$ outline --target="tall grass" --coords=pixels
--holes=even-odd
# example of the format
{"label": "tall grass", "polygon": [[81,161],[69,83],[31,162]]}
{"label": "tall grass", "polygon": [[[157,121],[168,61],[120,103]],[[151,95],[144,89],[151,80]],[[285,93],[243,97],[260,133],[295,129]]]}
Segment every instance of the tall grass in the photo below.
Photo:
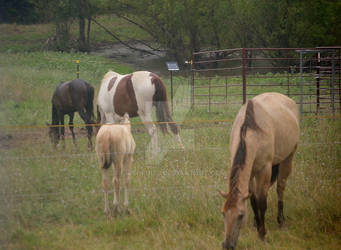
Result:
{"label": "tall grass", "polygon": [[[219,249],[223,234],[223,223],[220,212],[223,201],[216,189],[226,190],[228,184],[229,154],[228,149],[229,133],[233,119],[238,109],[224,104],[209,114],[206,107],[190,109],[189,86],[182,77],[176,79],[173,117],[183,126],[181,133],[186,151],[180,152],[172,135],[159,136],[162,155],[155,161],[149,161],[147,151],[150,139],[141,126],[134,119],[133,132],[137,147],[132,170],[130,204],[133,215],[114,218],[108,222],[103,212],[104,205],[97,162],[94,152],[87,152],[87,139],[77,130],[78,148],[73,147],[71,138],[67,137],[66,150],[54,150],[48,139],[44,121],[50,118],[49,104],[53,90],[59,81],[75,78],[75,59],[81,59],[81,77],[92,83],[98,92],[100,80],[109,68],[125,74],[133,69],[113,63],[106,59],[83,54],[39,53],[18,54],[6,53],[0,55],[1,76],[0,81],[0,200],[0,248],[10,249]],[[242,231],[238,244],[238,249],[336,249],[340,246],[341,220],[341,156],[341,123],[339,119],[321,119],[314,117],[303,117],[301,123],[301,142],[294,160],[295,168],[288,181],[284,204],[288,227],[284,230],[279,229],[276,221],[277,201],[275,188],[269,193],[266,219],[268,243],[261,242],[252,226],[253,216],[250,209],[248,221]],[[223,122],[210,122],[201,120],[226,120]],[[14,127],[18,125],[34,125],[29,127],[24,126]]]}

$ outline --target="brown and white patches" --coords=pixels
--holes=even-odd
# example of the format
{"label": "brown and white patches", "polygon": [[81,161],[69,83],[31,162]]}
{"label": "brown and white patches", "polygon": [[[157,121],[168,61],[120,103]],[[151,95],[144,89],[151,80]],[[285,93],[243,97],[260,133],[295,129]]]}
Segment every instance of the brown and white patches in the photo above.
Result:
{"label": "brown and white patches", "polygon": [[117,76],[116,76],[114,77],[110,80],[110,81],[108,85],[108,92],[111,90],[115,83],[117,79]]}
{"label": "brown and white patches", "polygon": [[125,76],[119,81],[114,95],[113,102],[115,113],[121,116],[122,116],[126,113],[128,113],[130,118],[131,117],[135,117],[139,114],[137,113],[138,109],[135,93],[132,82],[132,74],[130,74]]}

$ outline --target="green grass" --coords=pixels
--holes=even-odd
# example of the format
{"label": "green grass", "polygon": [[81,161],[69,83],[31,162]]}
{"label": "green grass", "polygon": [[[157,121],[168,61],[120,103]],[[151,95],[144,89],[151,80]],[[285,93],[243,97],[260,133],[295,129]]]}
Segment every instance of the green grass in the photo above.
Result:
{"label": "green grass", "polygon": [[[112,62],[108,59],[81,54],[75,54],[34,52],[36,53],[0,53],[0,60],[0,220],[0,248],[7,249],[220,249],[223,233],[223,222],[220,211],[223,201],[216,189],[226,190],[228,184],[229,154],[228,150],[229,132],[239,105],[219,105],[208,114],[206,106],[190,109],[190,90],[187,79],[179,77],[175,79],[174,119],[184,126],[181,133],[186,151],[180,152],[172,135],[158,135],[162,153],[156,161],[151,162],[147,160],[150,137],[143,130],[137,119],[133,120],[133,133],[137,146],[131,179],[130,208],[134,214],[107,220],[103,212],[104,205],[100,182],[101,177],[97,165],[95,154],[87,151],[87,139],[77,131],[78,148],[74,147],[69,136],[66,142],[66,150],[54,150],[48,139],[45,121],[50,121],[50,102],[53,91],[59,81],[75,78],[75,59],[81,59],[81,77],[92,83],[97,91],[102,77],[109,68],[122,73],[133,71],[130,67]],[[340,197],[341,183],[341,124],[340,119],[322,119],[314,117],[303,117],[301,124],[301,141],[294,161],[295,169],[289,179],[285,196],[285,214],[287,218],[287,229],[280,230],[276,222],[277,201],[275,189],[269,192],[266,220],[268,243],[262,243],[252,225],[253,216],[249,208],[249,217],[238,241],[238,249],[337,249],[341,244],[341,201]],[[227,120],[219,123],[205,120]],[[76,123],[82,124],[77,114]],[[169,79],[165,80],[169,91]]]}

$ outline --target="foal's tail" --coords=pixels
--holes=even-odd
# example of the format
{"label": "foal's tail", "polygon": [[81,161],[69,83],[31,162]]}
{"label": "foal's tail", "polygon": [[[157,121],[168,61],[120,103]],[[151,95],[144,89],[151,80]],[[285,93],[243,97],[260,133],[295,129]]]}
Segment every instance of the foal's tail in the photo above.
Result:
{"label": "foal's tail", "polygon": [[156,114],[161,130],[163,133],[167,133],[167,123],[174,134],[179,134],[179,128],[177,124],[173,121],[170,113],[166,91],[166,88],[164,84],[160,78],[156,75],[152,73],[151,74],[152,79],[151,80],[155,87],[155,93],[153,97],[153,104],[156,108]]}

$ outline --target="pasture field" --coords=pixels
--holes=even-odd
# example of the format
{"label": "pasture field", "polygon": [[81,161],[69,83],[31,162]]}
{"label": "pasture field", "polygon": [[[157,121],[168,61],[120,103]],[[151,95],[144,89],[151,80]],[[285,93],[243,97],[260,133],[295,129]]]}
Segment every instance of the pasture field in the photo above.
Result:
{"label": "pasture field", "polygon": [[[75,59],[81,59],[81,77],[94,85],[97,94],[101,78],[109,68],[124,74],[133,70],[128,66],[114,63],[108,59],[81,54],[48,53],[37,52],[33,53],[0,53],[0,245],[0,249],[220,249],[223,236],[223,221],[220,211],[223,201],[217,190],[227,190],[228,183],[229,157],[228,147],[229,133],[233,119],[239,109],[237,105],[221,105],[208,113],[206,107],[190,109],[188,79],[176,77],[174,114],[173,119],[183,126],[181,133],[186,151],[180,152],[173,136],[158,134],[162,152],[156,160],[150,161],[146,152],[150,139],[137,119],[132,119],[133,133],[137,146],[131,179],[130,206],[133,215],[114,218],[108,222],[103,212],[104,204],[100,183],[101,178],[94,152],[88,152],[85,135],[79,125],[76,135],[79,145],[76,149],[68,136],[65,150],[54,150],[48,139],[45,123],[51,121],[50,100],[54,89],[59,81],[75,78]],[[301,140],[294,162],[295,168],[288,182],[285,194],[284,210],[287,220],[287,228],[279,229],[276,221],[277,199],[274,187],[269,193],[266,223],[268,231],[266,244],[260,241],[253,226],[253,215],[249,206],[249,217],[239,237],[238,249],[338,249],[341,245],[341,122],[340,118],[317,117],[309,115],[301,119]],[[81,124],[81,119],[76,115],[75,123]],[[169,79],[165,80],[169,88]]]}
{"label": "pasture field", "polygon": [[[48,44],[48,39],[52,39],[55,33],[55,27],[53,23],[46,23],[44,24],[23,25],[19,24],[0,24],[0,52],[27,52],[40,51],[50,49],[51,44]],[[145,32],[124,20],[116,17],[115,15],[102,15],[97,17],[95,20],[125,41],[132,39],[146,40],[150,40],[149,35]],[[92,47],[95,47],[116,42],[114,38],[104,30],[92,21],[91,28],[90,42]],[[79,32],[78,29],[78,22],[72,21],[70,25],[70,35],[73,45],[76,45]]]}

